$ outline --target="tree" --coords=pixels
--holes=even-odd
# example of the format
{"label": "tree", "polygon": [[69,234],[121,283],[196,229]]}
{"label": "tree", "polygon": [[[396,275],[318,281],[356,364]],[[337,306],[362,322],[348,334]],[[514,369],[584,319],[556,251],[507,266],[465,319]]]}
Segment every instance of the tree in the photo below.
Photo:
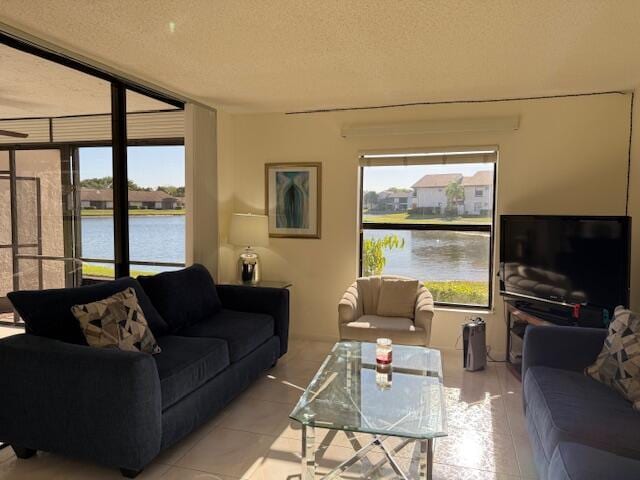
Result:
{"label": "tree", "polygon": [[457,205],[462,202],[464,202],[464,188],[461,183],[463,179],[459,179],[451,182],[446,186],[445,192],[447,199],[447,206],[445,212],[446,216],[453,216],[457,215]]}
{"label": "tree", "polygon": [[171,196],[176,197],[184,197],[185,195],[185,187],[183,186],[179,187],[171,186],[158,186],[156,190],[164,192]]}
{"label": "tree", "polygon": [[113,181],[112,177],[108,176],[108,177],[95,178],[85,179],[80,182],[81,187],[85,188],[100,189],[111,189],[112,187]]}
{"label": "tree", "polygon": [[365,206],[365,207],[370,209],[376,207],[379,199],[378,193],[374,191],[368,191],[364,193],[364,198],[363,198]]}
{"label": "tree", "polygon": [[386,264],[385,250],[388,250],[404,248],[404,239],[402,239],[395,234],[390,234],[378,239],[365,239],[363,245],[363,276],[381,275]]}

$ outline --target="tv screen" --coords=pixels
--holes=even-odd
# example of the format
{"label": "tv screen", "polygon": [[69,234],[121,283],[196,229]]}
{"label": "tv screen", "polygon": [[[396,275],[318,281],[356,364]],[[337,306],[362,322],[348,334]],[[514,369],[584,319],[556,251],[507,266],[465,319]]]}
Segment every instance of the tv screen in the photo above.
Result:
{"label": "tv screen", "polygon": [[593,217],[502,215],[501,220],[500,270],[501,293],[566,304],[583,304],[612,311],[618,305],[628,305],[629,297],[630,251],[630,217]]}

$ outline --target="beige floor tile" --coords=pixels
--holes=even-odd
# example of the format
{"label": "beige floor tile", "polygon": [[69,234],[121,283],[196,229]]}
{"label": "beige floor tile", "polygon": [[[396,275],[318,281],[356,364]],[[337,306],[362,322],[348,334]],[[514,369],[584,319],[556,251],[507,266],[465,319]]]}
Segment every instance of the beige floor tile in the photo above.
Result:
{"label": "beige floor tile", "polygon": [[447,401],[447,419],[449,427],[461,429],[468,428],[488,432],[498,432],[504,434],[510,434],[510,429],[505,406],[503,402],[501,394],[492,394],[485,392],[481,395],[475,395],[472,397],[465,396],[459,389],[450,387],[445,387],[445,393]]}
{"label": "beige floor tile", "polygon": [[527,436],[519,435],[514,435],[513,438],[515,448],[516,456],[520,470],[520,473],[523,478],[532,479],[537,478],[537,473],[533,457],[533,451],[532,453],[530,442]]}
{"label": "beige floor tile", "polygon": [[244,395],[257,400],[264,400],[272,402],[288,404],[292,407],[297,403],[301,395],[303,394],[308,382],[281,378],[282,377],[267,376],[257,381],[246,391]]}
{"label": "beige floor tile", "polygon": [[223,418],[224,410],[206,423],[171,447],[164,451],[156,458],[156,462],[170,465],[174,465],[192,448],[202,439],[207,435],[207,433],[217,426]]}
{"label": "beige floor tile", "polygon": [[[99,466],[92,463],[79,461],[56,455],[39,452],[36,456],[25,460],[18,459],[14,457],[0,464],[0,480],[84,480],[88,479],[95,480],[121,480],[122,477],[118,469]],[[157,480],[171,467],[153,462],[137,478],[141,480]]]}
{"label": "beige floor tile", "polygon": [[259,466],[271,445],[275,441],[273,437],[247,432],[215,427],[177,462],[177,466],[205,472],[238,477],[248,477]]}
{"label": "beige floor tile", "polygon": [[169,468],[169,470],[158,480],[237,480],[241,477],[228,476],[228,475],[215,474],[174,466]]}
{"label": "beige floor tile", "polygon": [[449,429],[449,435],[437,440],[436,445],[435,461],[438,463],[518,476],[520,472],[511,435],[494,432],[485,432],[476,430],[456,429]]}
{"label": "beige floor tile", "polygon": [[292,427],[289,415],[293,406],[289,404],[258,400],[246,394],[234,401],[226,411],[219,425],[225,428],[278,437],[282,436],[293,438],[298,438],[298,434],[292,429],[300,427]]}
{"label": "beige floor tile", "polygon": [[502,391],[506,394],[522,394],[522,383],[505,367],[496,370]]}
{"label": "beige floor tile", "polygon": [[0,451],[0,463],[2,463],[14,457],[14,455],[13,451],[11,447],[7,447],[1,450]]}

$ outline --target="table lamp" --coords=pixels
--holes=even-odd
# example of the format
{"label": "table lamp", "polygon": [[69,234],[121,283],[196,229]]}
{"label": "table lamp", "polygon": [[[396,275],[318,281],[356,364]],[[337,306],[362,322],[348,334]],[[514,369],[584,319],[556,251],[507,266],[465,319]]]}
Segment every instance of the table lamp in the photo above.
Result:
{"label": "table lamp", "polygon": [[238,273],[239,279],[242,283],[257,284],[260,280],[260,271],[259,256],[251,247],[263,247],[268,246],[269,241],[268,230],[268,217],[264,215],[244,214],[236,213],[232,215],[230,227],[229,242],[232,244],[245,247],[245,250],[240,254],[238,262]]}

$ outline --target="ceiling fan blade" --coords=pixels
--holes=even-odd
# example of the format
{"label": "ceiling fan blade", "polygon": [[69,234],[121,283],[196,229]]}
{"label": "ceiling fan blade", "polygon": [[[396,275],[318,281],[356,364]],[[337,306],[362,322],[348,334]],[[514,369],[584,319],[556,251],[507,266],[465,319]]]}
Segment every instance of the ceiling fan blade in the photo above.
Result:
{"label": "ceiling fan blade", "polygon": [[28,134],[12,131],[4,130],[0,130],[0,136],[5,136],[19,138],[27,138]]}

